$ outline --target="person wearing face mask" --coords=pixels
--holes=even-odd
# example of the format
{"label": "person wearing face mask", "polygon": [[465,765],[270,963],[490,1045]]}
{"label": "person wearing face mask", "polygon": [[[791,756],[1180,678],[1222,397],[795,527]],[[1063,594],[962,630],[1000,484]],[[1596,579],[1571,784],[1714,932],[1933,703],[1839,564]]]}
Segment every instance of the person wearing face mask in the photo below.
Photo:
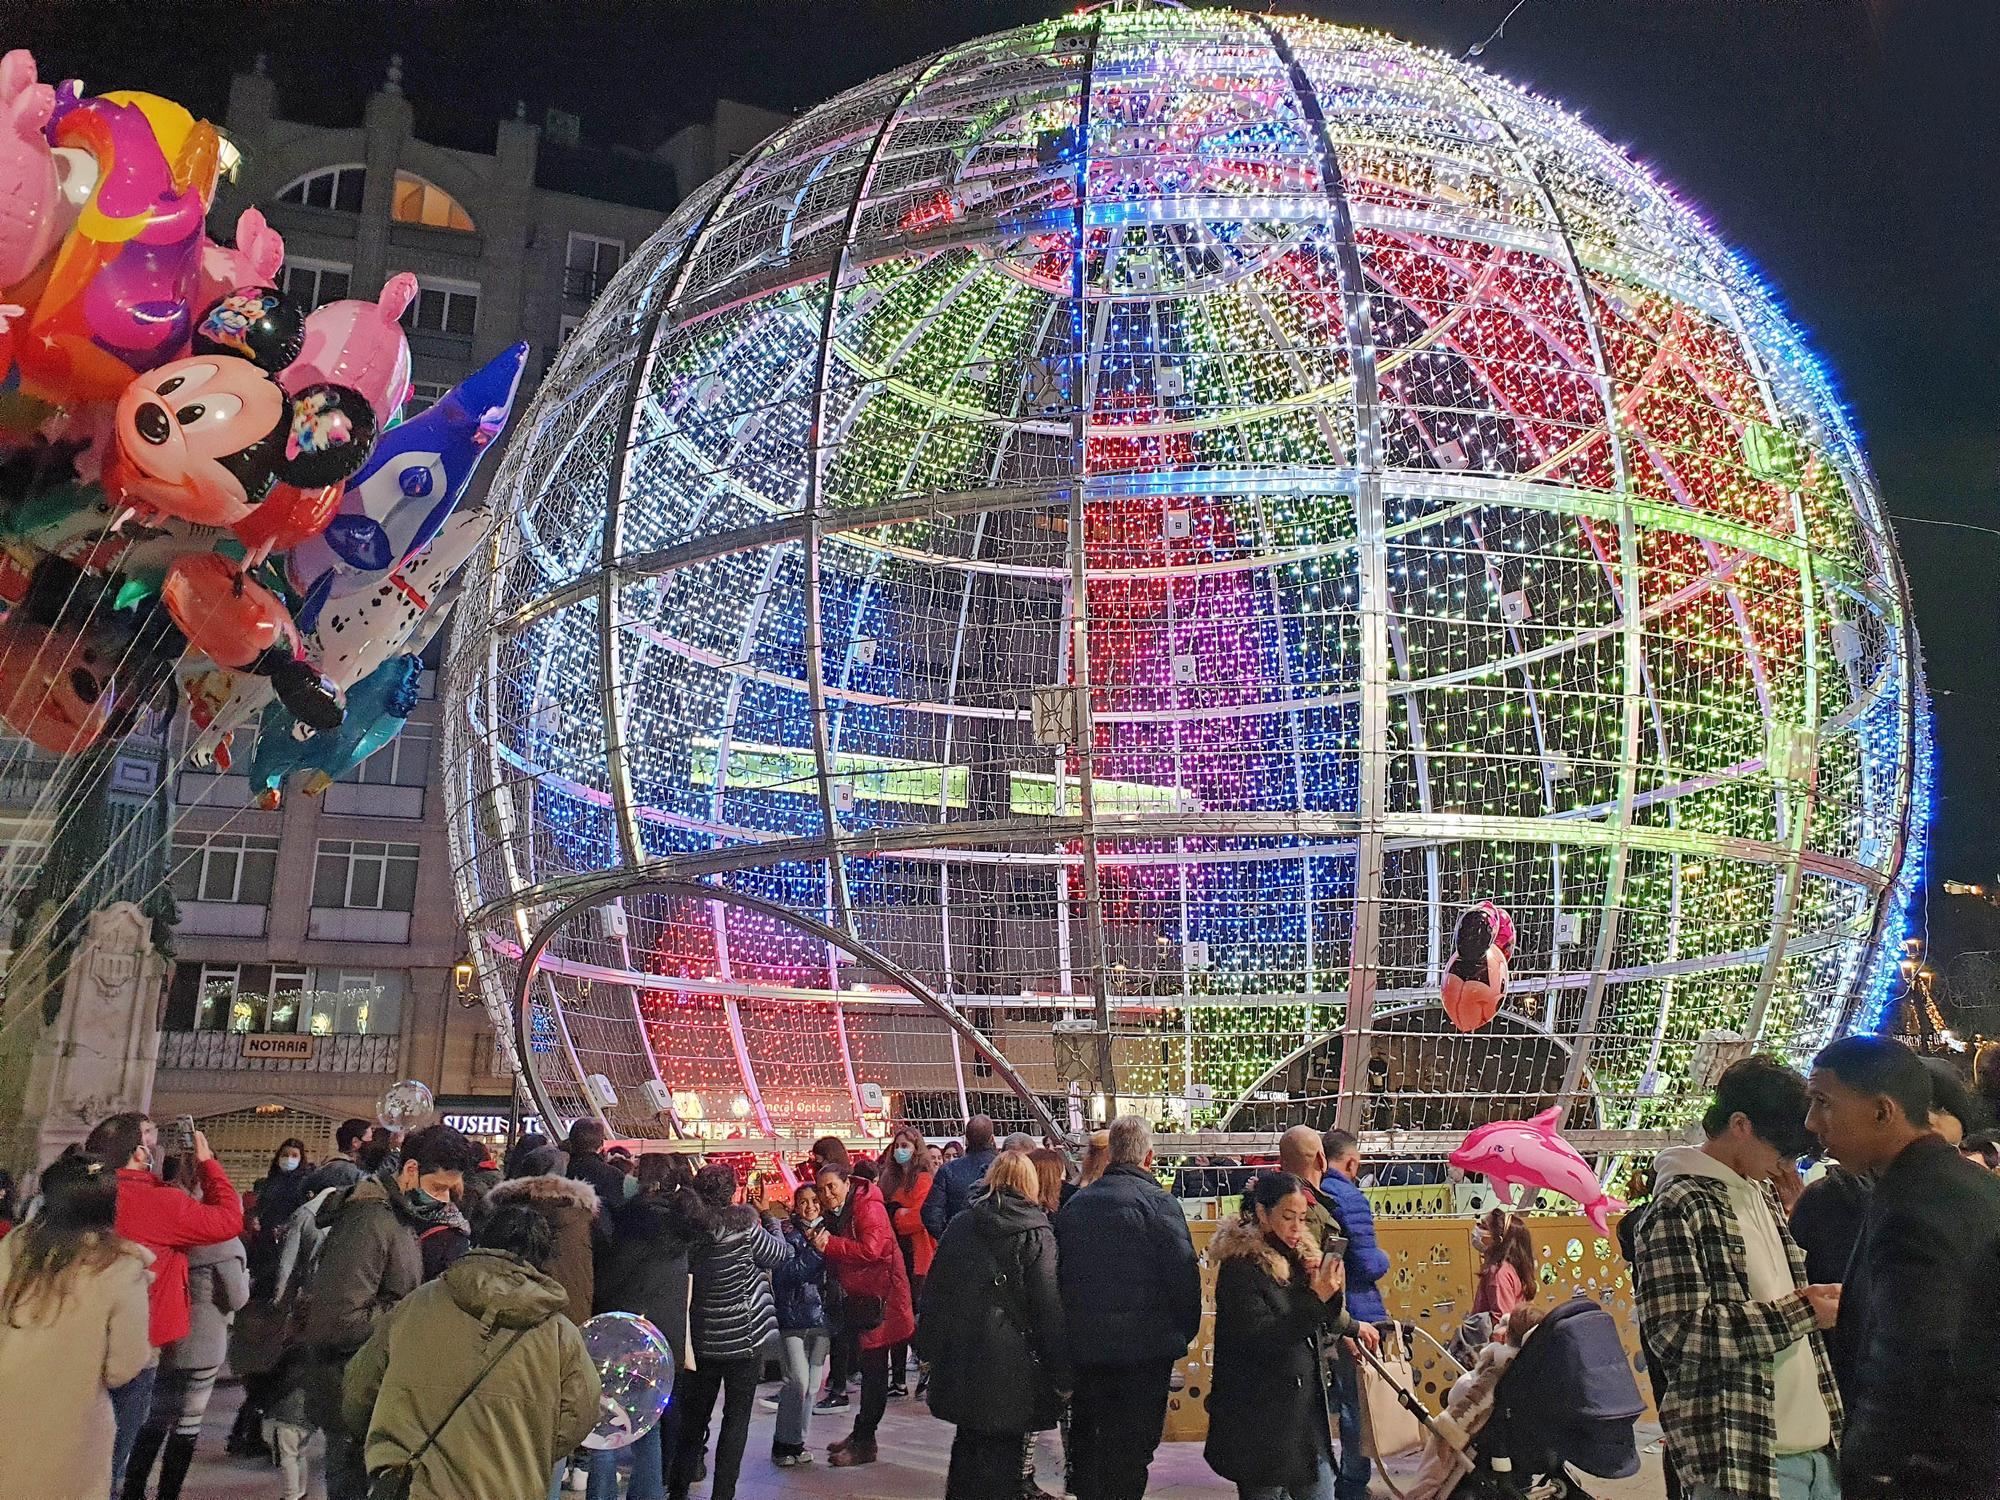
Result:
{"label": "person wearing face mask", "polygon": [[403,1141],[400,1158],[391,1157],[372,1175],[351,1188],[336,1191],[319,1207],[316,1217],[325,1231],[305,1294],[301,1340],[307,1356],[303,1377],[306,1414],[326,1435],[326,1500],[365,1500],[369,1483],[358,1438],[345,1427],[341,1411],[341,1380],[344,1369],[370,1337],[382,1317],[425,1280],[426,1247],[418,1237],[433,1230],[434,1260],[449,1263],[445,1232],[456,1238],[460,1223],[451,1202],[480,1158],[479,1148],[455,1128],[439,1124],[414,1132]]}
{"label": "person wearing face mask", "polygon": [[825,1260],[812,1243],[825,1224],[817,1188],[810,1183],[799,1185],[793,1196],[789,1217],[766,1224],[792,1247],[793,1258],[771,1271],[784,1374],[772,1444],[772,1462],[783,1469],[813,1463],[807,1447],[814,1398],[826,1366],[831,1343],[822,1293]]}
{"label": "person wearing face mask", "polygon": [[[913,1126],[898,1127],[883,1158],[877,1183],[890,1214],[914,1302],[921,1298],[923,1283],[930,1270],[937,1242],[925,1225],[921,1213],[933,1187],[934,1177],[919,1161],[925,1145],[921,1135]],[[890,1351],[891,1370],[887,1394],[892,1398],[907,1396],[908,1340],[895,1344]]]}
{"label": "person wearing face mask", "polygon": [[[194,1133],[194,1156],[199,1198],[166,1183],[157,1171],[163,1160],[157,1125],[143,1113],[118,1113],[97,1124],[85,1141],[85,1150],[103,1161],[121,1163],[117,1176],[116,1233],[153,1253],[149,1337],[155,1351],[187,1336],[192,1316],[187,1250],[237,1238],[244,1226],[243,1203],[199,1130]],[[157,1355],[139,1375],[110,1393],[117,1425],[113,1459],[113,1484],[120,1485],[141,1426],[149,1413],[158,1366]]]}
{"label": "person wearing face mask", "polygon": [[282,1355],[282,1322],[275,1305],[275,1285],[283,1238],[289,1221],[308,1196],[305,1191],[311,1170],[303,1141],[290,1137],[275,1150],[266,1174],[253,1186],[246,1238],[251,1300],[239,1313],[229,1335],[229,1363],[242,1380],[244,1397],[227,1439],[226,1451],[234,1457],[266,1457],[270,1453],[261,1433],[266,1407],[273,1394],[272,1375]]}

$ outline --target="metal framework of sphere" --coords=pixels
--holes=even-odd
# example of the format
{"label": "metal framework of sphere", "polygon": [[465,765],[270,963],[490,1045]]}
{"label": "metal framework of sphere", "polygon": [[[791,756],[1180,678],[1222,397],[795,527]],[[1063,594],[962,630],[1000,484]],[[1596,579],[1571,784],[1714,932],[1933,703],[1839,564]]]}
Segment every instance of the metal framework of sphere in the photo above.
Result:
{"label": "metal framework of sphere", "polygon": [[[458,878],[483,986],[543,1109],[631,1134],[778,1137],[879,1127],[886,1112],[947,1129],[971,1109],[1068,1126],[1109,1100],[1204,1130],[1307,1120],[1436,1134],[1569,1099],[1571,1127],[1626,1133],[1682,1123],[1701,1034],[1726,1027],[1796,1055],[1882,1008],[1919,853],[1929,756],[1920,669],[1901,569],[1852,428],[1770,292],[1684,205],[1571,115],[1487,74],[1379,34],[1217,10],[1104,8],[968,43],[850,91],[798,120],[693,197],[624,269],[558,360],[509,452],[493,502],[512,518],[471,575],[451,655],[450,794]],[[1490,1025],[1461,1034],[1437,999],[1458,911],[1490,897],[1518,924],[1510,988]]]}

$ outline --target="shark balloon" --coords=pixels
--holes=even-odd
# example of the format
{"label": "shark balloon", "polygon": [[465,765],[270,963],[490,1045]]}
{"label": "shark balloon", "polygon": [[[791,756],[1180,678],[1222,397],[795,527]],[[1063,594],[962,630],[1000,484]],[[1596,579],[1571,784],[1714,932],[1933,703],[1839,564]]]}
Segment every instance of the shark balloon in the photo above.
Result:
{"label": "shark balloon", "polygon": [[424,412],[379,437],[369,463],[347,484],[336,513],[322,534],[292,548],[289,560],[290,580],[304,597],[298,616],[303,629],[313,629],[327,601],[352,596],[381,583],[434,535],[464,497],[479,466],[508,417],[526,360],[528,344],[518,343],[505,350]]}

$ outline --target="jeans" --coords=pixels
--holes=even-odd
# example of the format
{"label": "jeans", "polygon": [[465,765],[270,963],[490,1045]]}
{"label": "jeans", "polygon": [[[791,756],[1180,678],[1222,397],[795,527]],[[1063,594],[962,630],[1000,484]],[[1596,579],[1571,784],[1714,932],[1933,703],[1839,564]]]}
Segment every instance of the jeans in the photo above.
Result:
{"label": "jeans", "polygon": [[803,1453],[807,1444],[814,1400],[828,1359],[830,1344],[829,1336],[824,1329],[782,1334],[781,1359],[784,1375],[773,1439],[773,1455]]}
{"label": "jeans", "polygon": [[621,1452],[631,1455],[631,1476],[626,1500],[664,1500],[663,1453],[671,1449],[678,1426],[678,1410],[670,1403],[660,1422],[624,1450],[591,1450],[586,1500],[619,1500],[617,1473]]}
{"label": "jeans", "polygon": [[[1776,1455],[1775,1464],[1781,1500],[1840,1500],[1837,1466],[1831,1448],[1810,1452]],[[1703,1484],[1694,1484],[1687,1489],[1688,1500],[1740,1500],[1734,1493]]]}
{"label": "jeans", "polygon": [[115,1433],[111,1479],[111,1488],[114,1493],[122,1486],[135,1441],[151,1409],[152,1396],[158,1373],[157,1358],[125,1384],[109,1391],[115,1419]]}
{"label": "jeans", "polygon": [[1125,1365],[1085,1365],[1077,1368],[1070,1420],[1078,1500],[1140,1500],[1146,1489],[1149,1465],[1162,1436],[1174,1360],[1161,1359]]}
{"label": "jeans", "polygon": [[707,1360],[677,1376],[673,1400],[681,1408],[680,1425],[668,1487],[672,1500],[686,1500],[699,1460],[707,1446],[710,1424],[718,1392],[723,1397],[723,1415],[711,1472],[710,1500],[733,1500],[754,1405],[762,1360],[756,1356],[735,1360]]}
{"label": "jeans", "polygon": [[1311,1485],[1303,1488],[1291,1486],[1257,1486],[1241,1485],[1237,1486],[1239,1500],[1335,1500],[1335,1475],[1327,1453],[1323,1448],[1318,1454],[1315,1473]]}
{"label": "jeans", "polygon": [[944,1500],[1019,1500],[1024,1493],[1022,1475],[1022,1456],[1024,1441],[1031,1441],[1031,1435],[977,1431],[961,1426],[954,1430]]}
{"label": "jeans", "polygon": [[1336,1500],[1367,1500],[1373,1464],[1363,1450],[1357,1368],[1354,1357],[1342,1348],[1334,1364],[1334,1393],[1337,1399],[1340,1451],[1335,1490]]}
{"label": "jeans", "polygon": [[877,1430],[886,1410],[889,1360],[889,1349],[885,1347],[860,1350],[858,1356],[861,1379],[860,1405],[849,1441],[851,1446],[872,1447],[875,1442]]}
{"label": "jeans", "polygon": [[311,1435],[312,1428],[283,1421],[275,1421],[272,1425],[272,1445],[281,1477],[282,1493],[280,1500],[306,1500],[308,1489],[307,1465],[304,1451]]}
{"label": "jeans", "polygon": [[666,1473],[660,1459],[666,1440],[666,1418],[662,1417],[660,1423],[627,1448],[591,1448],[590,1453],[590,1488],[584,1492],[584,1500],[618,1500],[618,1455],[632,1453],[632,1486],[626,1490],[626,1500],[662,1500],[666,1494]]}

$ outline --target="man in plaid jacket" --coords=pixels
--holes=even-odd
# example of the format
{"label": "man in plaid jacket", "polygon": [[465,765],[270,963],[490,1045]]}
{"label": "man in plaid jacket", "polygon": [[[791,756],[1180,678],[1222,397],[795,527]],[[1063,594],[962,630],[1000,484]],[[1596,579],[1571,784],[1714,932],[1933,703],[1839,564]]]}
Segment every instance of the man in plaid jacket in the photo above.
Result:
{"label": "man in plaid jacket", "polygon": [[1669,1454],[1690,1500],[1839,1500],[1835,1453],[1843,1412],[1821,1331],[1836,1321],[1840,1287],[1807,1284],[1803,1253],[1792,1240],[1769,1181],[1807,1146],[1805,1080],[1769,1057],[1751,1057],[1726,1070],[1704,1119],[1705,1145],[1664,1150],[1656,1161],[1657,1186],[1634,1235],[1634,1276],[1644,1352],[1666,1378],[1660,1413]]}

